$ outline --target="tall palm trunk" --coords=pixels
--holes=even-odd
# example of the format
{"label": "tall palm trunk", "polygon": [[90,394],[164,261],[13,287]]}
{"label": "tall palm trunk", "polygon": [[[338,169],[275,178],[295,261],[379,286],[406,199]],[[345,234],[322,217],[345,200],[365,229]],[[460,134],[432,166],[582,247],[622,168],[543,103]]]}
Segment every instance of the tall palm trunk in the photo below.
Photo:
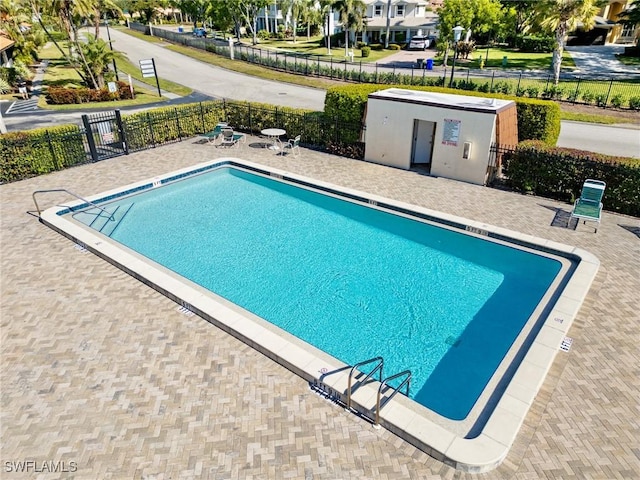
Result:
{"label": "tall palm trunk", "polygon": [[556,45],[553,52],[553,59],[552,61],[554,77],[554,85],[558,86],[564,47],[565,38],[567,31],[567,27],[565,22],[561,22],[555,32]]}
{"label": "tall palm trunk", "polygon": [[348,37],[349,31],[345,26],[345,57],[348,57],[348,49],[349,41]]}
{"label": "tall palm trunk", "polygon": [[40,15],[34,4],[32,4],[32,8],[34,13],[32,17],[36,18],[46,36],[50,40],[65,59],[68,64],[76,71],[84,83],[88,85],[88,80],[84,73],[82,69],[78,68],[77,64],[59,44],[49,31],[44,24]]}
{"label": "tall palm trunk", "polygon": [[390,28],[391,8],[391,0],[388,0],[387,4],[386,21],[385,42],[385,49],[388,49],[389,45]]}

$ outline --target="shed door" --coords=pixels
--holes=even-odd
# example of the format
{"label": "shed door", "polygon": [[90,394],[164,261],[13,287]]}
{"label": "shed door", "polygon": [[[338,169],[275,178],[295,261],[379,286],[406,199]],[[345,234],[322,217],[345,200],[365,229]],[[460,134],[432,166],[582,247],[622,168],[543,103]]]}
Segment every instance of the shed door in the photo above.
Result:
{"label": "shed door", "polygon": [[422,120],[414,120],[413,137],[413,149],[412,164],[426,164],[431,163],[435,130],[436,123]]}

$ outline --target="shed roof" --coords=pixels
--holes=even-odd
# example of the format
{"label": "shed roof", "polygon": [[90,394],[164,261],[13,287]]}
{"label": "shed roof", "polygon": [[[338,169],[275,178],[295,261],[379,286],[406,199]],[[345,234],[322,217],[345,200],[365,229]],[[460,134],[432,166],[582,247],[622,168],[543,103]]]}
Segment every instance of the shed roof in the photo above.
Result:
{"label": "shed roof", "polygon": [[451,94],[414,90],[391,88],[370,94],[369,98],[375,99],[399,101],[400,102],[422,104],[447,108],[452,109],[465,110],[496,114],[501,111],[515,106],[515,102],[511,100]]}

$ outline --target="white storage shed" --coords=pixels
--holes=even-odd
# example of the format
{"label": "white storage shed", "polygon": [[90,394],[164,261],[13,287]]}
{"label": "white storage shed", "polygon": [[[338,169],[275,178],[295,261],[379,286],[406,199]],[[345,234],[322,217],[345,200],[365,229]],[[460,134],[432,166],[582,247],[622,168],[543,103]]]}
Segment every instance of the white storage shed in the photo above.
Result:
{"label": "white storage shed", "polygon": [[517,144],[517,115],[515,102],[507,100],[392,88],[370,94],[368,98],[366,117],[365,160],[408,170],[416,165],[422,165],[431,175],[438,176],[484,185],[489,175],[497,168],[495,155],[490,152],[493,143],[504,146]]}

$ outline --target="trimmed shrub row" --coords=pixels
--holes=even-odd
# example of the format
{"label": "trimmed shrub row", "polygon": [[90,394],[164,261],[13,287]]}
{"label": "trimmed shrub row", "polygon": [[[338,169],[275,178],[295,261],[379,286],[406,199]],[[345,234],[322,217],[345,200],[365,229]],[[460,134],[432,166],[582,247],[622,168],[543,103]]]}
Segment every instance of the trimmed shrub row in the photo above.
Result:
{"label": "trimmed shrub row", "polygon": [[54,104],[73,104],[119,100],[132,99],[133,97],[128,84],[124,82],[117,82],[118,90],[113,93],[109,92],[108,88],[97,89],[81,88],[70,88],[50,86],[47,90],[47,102]]}
{"label": "trimmed shrub row", "polygon": [[42,129],[36,129],[27,131],[11,132],[0,136],[0,182],[3,183],[31,177],[67,168],[79,164],[87,162],[87,155],[83,144],[84,134],[78,125],[65,125]]}
{"label": "trimmed shrub row", "polygon": [[[514,100],[517,106],[518,126],[518,141],[531,140],[539,140],[549,145],[555,145],[560,134],[560,108],[555,102],[494,94],[484,94],[473,92],[464,92],[469,96],[487,97]],[[460,94],[458,90],[430,86],[426,87],[397,85],[388,85],[383,87],[379,85],[361,84],[333,87],[328,90],[325,99],[325,114],[331,118],[337,118],[346,122],[364,122],[364,115],[368,94],[388,88],[405,88],[416,90],[455,94]]]}
{"label": "trimmed shrub row", "polygon": [[579,150],[547,146],[541,142],[529,141],[520,143],[515,151],[507,154],[503,157],[503,172],[507,178],[506,184],[515,190],[568,202],[572,202],[579,197],[584,180],[591,178],[605,181],[607,185],[603,201],[604,209],[634,216],[640,216],[640,159],[607,156]]}

